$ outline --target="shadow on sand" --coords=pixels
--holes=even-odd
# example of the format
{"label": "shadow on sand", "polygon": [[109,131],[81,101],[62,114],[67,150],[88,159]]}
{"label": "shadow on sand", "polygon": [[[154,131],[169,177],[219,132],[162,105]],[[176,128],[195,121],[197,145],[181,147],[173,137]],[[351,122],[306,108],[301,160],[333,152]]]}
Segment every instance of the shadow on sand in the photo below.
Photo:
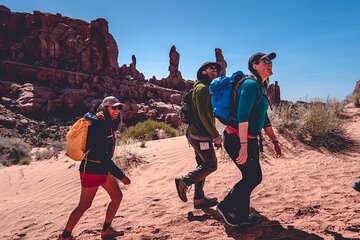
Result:
{"label": "shadow on sand", "polygon": [[227,236],[234,239],[245,240],[245,239],[262,240],[319,240],[324,239],[317,235],[300,230],[293,227],[284,228],[278,221],[272,221],[267,218],[263,216],[253,209],[251,214],[263,217],[261,223],[255,226],[244,228],[236,227],[232,227],[226,224],[216,210],[212,209],[203,209],[204,214],[200,215],[195,215],[191,212],[188,213],[188,221],[204,221],[208,219],[214,219],[220,222],[224,225]]}

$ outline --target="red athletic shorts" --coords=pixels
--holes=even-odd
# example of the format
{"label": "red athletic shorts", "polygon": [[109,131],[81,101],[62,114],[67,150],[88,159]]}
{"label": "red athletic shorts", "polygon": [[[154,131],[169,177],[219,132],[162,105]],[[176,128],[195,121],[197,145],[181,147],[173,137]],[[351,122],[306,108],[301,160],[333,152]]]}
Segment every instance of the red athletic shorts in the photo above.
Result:
{"label": "red athletic shorts", "polygon": [[92,174],[80,172],[80,178],[82,187],[86,188],[97,187],[101,186],[102,184],[106,182],[107,178],[107,175],[105,174]]}

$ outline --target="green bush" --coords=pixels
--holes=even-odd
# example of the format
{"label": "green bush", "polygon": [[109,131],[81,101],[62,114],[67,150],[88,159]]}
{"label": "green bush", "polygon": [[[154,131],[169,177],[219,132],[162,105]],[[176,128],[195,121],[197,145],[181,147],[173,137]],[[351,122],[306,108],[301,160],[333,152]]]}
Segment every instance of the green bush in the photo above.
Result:
{"label": "green bush", "polygon": [[15,164],[29,164],[31,157],[30,153],[31,149],[29,144],[25,143],[22,139],[17,138],[13,138],[3,137],[0,136],[0,155],[2,156],[0,159],[0,163],[6,166],[12,165]]}
{"label": "green bush", "polygon": [[151,120],[145,120],[147,121],[137,123],[136,125],[129,128],[122,134],[122,138],[132,139],[145,140],[154,140],[178,136],[178,131],[167,124],[163,122],[158,122]]}

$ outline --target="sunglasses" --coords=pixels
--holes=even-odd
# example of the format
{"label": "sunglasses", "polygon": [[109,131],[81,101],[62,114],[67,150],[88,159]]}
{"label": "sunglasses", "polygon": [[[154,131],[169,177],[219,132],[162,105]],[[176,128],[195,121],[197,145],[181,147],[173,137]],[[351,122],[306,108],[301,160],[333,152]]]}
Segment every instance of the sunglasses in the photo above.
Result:
{"label": "sunglasses", "polygon": [[212,70],[216,70],[218,69],[214,66],[210,66],[210,69]]}
{"label": "sunglasses", "polygon": [[263,59],[265,60],[261,60],[266,64],[268,64],[272,63],[272,60],[268,59]]}
{"label": "sunglasses", "polygon": [[111,106],[112,110],[117,110],[115,109],[119,110],[122,110],[122,106],[120,105],[116,106]]}

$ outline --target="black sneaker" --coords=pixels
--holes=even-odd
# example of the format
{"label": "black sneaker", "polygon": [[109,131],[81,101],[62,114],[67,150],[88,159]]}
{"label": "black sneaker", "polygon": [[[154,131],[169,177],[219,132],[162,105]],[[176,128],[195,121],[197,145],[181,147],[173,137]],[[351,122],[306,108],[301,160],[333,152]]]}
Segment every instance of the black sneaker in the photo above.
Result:
{"label": "black sneaker", "polygon": [[249,215],[248,219],[247,219],[243,221],[238,222],[238,226],[251,226],[259,224],[261,222],[261,218],[262,217],[256,216]]}
{"label": "black sneaker", "polygon": [[353,190],[354,189],[359,192],[360,192],[360,181],[356,182],[353,186]]}
{"label": "black sneaker", "polygon": [[216,196],[215,198],[210,198],[206,196],[202,197],[204,198],[196,199],[194,199],[194,208],[197,209],[204,209],[212,207],[218,204]]}
{"label": "black sneaker", "polygon": [[179,196],[179,197],[183,202],[187,202],[187,197],[186,195],[188,187],[186,183],[184,182],[182,178],[176,178],[175,181],[177,192]]}
{"label": "black sneaker", "polygon": [[227,209],[223,202],[221,202],[217,205],[216,209],[218,212],[223,218],[225,222],[229,225],[234,227],[238,226],[238,223],[239,221],[235,213],[234,212]]}

